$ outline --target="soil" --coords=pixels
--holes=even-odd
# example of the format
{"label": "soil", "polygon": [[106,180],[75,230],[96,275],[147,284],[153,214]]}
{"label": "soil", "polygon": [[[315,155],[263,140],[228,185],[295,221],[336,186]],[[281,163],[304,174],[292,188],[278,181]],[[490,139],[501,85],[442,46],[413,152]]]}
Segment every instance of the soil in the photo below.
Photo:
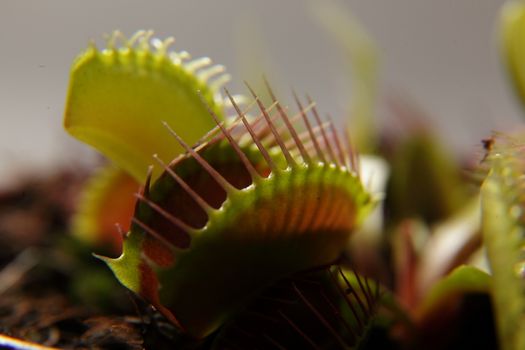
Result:
{"label": "soil", "polygon": [[87,176],[87,171],[67,171],[58,171],[51,176],[37,178],[29,176],[0,190],[0,349],[38,349],[37,344],[47,348],[88,349],[159,349],[168,348],[173,329],[151,309],[117,283],[107,268],[77,243],[67,229],[76,199]]}

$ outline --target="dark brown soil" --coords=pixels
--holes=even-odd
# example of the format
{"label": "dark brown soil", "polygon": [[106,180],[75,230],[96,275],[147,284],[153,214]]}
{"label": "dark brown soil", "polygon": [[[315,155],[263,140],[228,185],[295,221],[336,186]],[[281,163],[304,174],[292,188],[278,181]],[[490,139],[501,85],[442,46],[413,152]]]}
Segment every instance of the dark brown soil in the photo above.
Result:
{"label": "dark brown soil", "polygon": [[[0,190],[0,335],[55,348],[82,349],[160,349],[168,347],[171,328],[150,309],[116,282],[107,268],[76,242],[68,231],[68,224],[75,202],[86,176],[83,172],[62,171],[44,178],[28,177]],[[13,350],[18,347],[5,345]]]}

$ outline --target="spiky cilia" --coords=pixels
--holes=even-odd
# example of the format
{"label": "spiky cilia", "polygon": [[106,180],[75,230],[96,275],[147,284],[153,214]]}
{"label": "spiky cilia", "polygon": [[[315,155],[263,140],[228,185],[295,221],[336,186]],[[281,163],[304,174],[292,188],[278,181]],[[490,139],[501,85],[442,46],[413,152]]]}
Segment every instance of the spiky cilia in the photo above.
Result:
{"label": "spiky cilia", "polygon": [[[322,121],[312,101],[305,109],[297,98],[299,112],[292,117],[277,100],[265,107],[253,90],[254,105],[258,105],[258,116],[249,117],[226,91],[237,114],[233,121],[223,124],[210,108],[210,115],[219,125],[195,146],[190,148],[167,124],[168,130],[187,152],[166,165],[157,157],[165,172],[150,186],[149,181],[137,196],[138,200],[130,232],[124,243],[124,253],[117,259],[105,259],[123,284],[146,299],[170,320],[193,337],[202,338],[216,330],[259,292],[276,281],[295,273],[334,262],[341,254],[351,232],[375,203],[363,187],[357,172],[357,155],[337,134],[331,123]],[[314,126],[307,114],[310,110],[314,114]]]}

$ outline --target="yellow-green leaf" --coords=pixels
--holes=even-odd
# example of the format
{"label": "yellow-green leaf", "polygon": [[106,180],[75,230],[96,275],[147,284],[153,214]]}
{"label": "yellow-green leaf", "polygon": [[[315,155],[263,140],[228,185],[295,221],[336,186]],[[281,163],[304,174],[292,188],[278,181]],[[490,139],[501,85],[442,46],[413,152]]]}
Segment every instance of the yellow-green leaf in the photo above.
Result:
{"label": "yellow-green leaf", "polygon": [[[70,134],[80,140],[93,146],[140,182],[145,180],[148,165],[152,163],[152,155],[156,153],[164,159],[172,159],[183,150],[163,126],[161,121],[167,121],[190,143],[195,141],[214,126],[206,107],[201,100],[198,92],[216,114],[222,117],[222,103],[215,96],[218,89],[229,77],[223,73],[223,66],[211,66],[208,57],[188,61],[188,54],[184,52],[171,52],[167,51],[172,40],[168,39],[163,42],[157,39],[150,40],[151,32],[139,32],[130,39],[122,38],[123,44],[117,47],[114,42],[122,37],[116,31],[109,40],[107,48],[99,51],[93,44],[76,59],[71,70],[71,76],[65,112],[64,126]],[[217,77],[216,81],[207,84],[212,77]]]}
{"label": "yellow-green leaf", "polygon": [[525,349],[525,235],[524,215],[525,209],[525,184],[524,180],[525,166],[525,159],[523,155],[523,143],[518,139],[508,139],[498,138],[489,157],[491,168],[489,175],[483,184],[481,192],[482,206],[482,226],[485,243],[493,274],[493,297],[500,340],[502,349]]}

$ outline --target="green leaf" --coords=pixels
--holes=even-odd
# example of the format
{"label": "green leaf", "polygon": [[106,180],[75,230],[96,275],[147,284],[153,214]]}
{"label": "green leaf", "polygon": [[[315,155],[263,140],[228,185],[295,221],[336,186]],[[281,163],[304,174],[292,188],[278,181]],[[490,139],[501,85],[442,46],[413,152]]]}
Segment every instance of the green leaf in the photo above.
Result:
{"label": "green leaf", "polygon": [[509,76],[516,90],[516,94],[523,104],[525,101],[525,43],[523,39],[525,35],[525,2],[521,0],[513,0],[506,3],[503,8],[501,15],[501,47],[503,59],[509,74]]}
{"label": "green leaf", "polygon": [[[147,186],[136,211],[129,238],[125,240],[124,254],[116,260],[105,259],[122,283],[148,300],[176,324],[194,337],[201,338],[213,332],[260,290],[289,275],[306,269],[331,263],[341,255],[351,232],[376,203],[365,190],[352,165],[352,153],[334,145],[340,143],[329,124],[324,138],[312,138],[309,132],[300,140],[295,129],[301,127],[300,120],[294,119],[292,124],[279,104],[276,108],[284,114],[272,115],[273,122],[268,126],[270,110],[261,105],[264,116],[250,123],[254,133],[253,139],[246,129],[235,128],[198,146],[196,150],[176,159],[151,187]],[[236,144],[225,140],[233,135],[240,141],[236,152]],[[257,148],[253,141],[263,146]]]}
{"label": "green leaf", "polygon": [[498,138],[489,157],[491,170],[482,187],[482,224],[484,239],[493,273],[493,295],[500,340],[502,349],[525,349],[525,235],[524,215],[525,205],[525,184],[523,175],[525,171],[525,159],[523,155],[523,143],[517,139],[509,139]]}
{"label": "green leaf", "polygon": [[[141,183],[145,180],[147,168],[152,162],[152,156],[155,152],[166,159],[170,159],[181,153],[182,149],[161,124],[162,120],[174,124],[176,129],[190,143],[194,142],[213,126],[212,122],[198,92],[214,112],[222,118],[222,100],[214,98],[218,89],[229,77],[222,73],[223,66],[211,66],[208,57],[187,61],[187,53],[168,51],[172,38],[167,39],[163,42],[157,39],[150,39],[152,33],[141,31],[128,40],[116,31],[108,40],[107,48],[99,51],[93,44],[76,59],[72,67],[68,94],[65,111],[64,126],[69,133],[78,139],[94,147]],[[115,44],[120,38],[123,42],[122,47]],[[210,83],[210,79],[221,74],[214,82]],[[155,169],[154,178],[161,172]]]}

